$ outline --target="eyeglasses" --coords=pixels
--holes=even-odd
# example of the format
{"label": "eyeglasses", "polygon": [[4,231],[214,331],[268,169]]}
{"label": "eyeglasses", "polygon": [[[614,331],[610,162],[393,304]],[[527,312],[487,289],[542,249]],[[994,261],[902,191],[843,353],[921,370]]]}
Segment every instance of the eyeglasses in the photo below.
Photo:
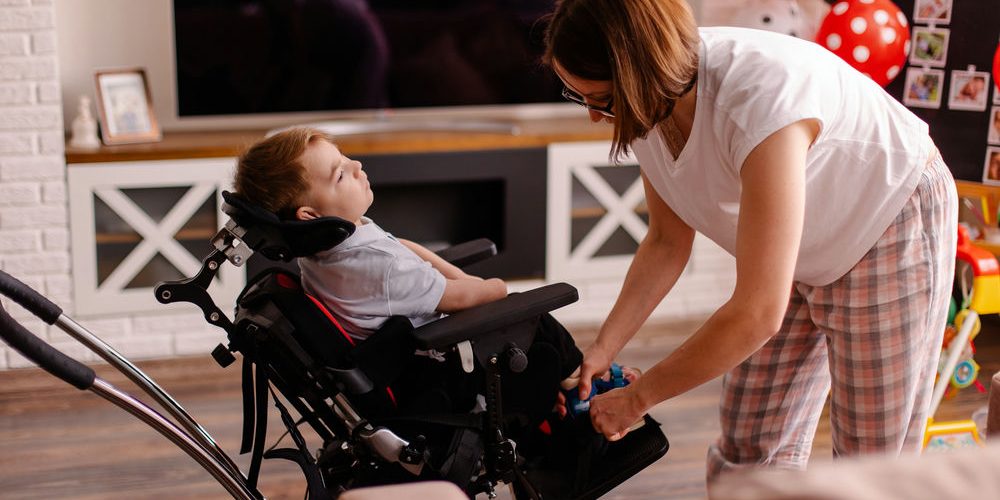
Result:
{"label": "eyeglasses", "polygon": [[615,115],[611,108],[612,108],[613,100],[609,99],[608,103],[603,106],[599,106],[588,104],[583,97],[564,86],[561,94],[563,98],[580,105],[586,108],[586,109],[595,111],[607,117],[614,118]]}

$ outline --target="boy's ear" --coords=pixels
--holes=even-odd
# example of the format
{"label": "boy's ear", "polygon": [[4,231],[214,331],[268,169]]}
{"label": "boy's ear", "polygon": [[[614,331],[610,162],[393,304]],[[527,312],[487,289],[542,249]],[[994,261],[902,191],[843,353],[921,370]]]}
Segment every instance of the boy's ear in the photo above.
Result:
{"label": "boy's ear", "polygon": [[322,216],[316,210],[311,207],[306,206],[302,206],[297,209],[295,213],[296,219],[306,221],[316,219]]}

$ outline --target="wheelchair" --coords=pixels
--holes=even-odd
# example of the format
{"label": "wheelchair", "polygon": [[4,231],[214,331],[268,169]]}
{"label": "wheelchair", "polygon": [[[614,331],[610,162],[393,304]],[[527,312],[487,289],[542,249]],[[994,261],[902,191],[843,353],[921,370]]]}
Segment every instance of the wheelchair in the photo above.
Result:
{"label": "wheelchair", "polygon": [[[158,385],[108,345],[63,314],[60,307],[0,270],[0,291],[49,324],[58,326],[123,373],[167,412],[169,417],[95,376],[94,371],[36,338],[0,307],[0,338],[38,365],[81,390],[89,390],[131,413],[182,449],[215,478],[234,498],[265,498],[256,487],[264,458],[295,461],[304,475],[307,499],[336,498],[345,491],[360,487],[442,479],[456,484],[471,498],[481,494],[494,498],[497,486],[508,485],[516,499],[596,499],[663,456],[670,446],[658,423],[645,414],[644,424],[621,440],[609,443],[593,431],[586,417],[567,422],[545,421],[539,427],[504,409],[513,388],[536,384],[534,377],[548,378],[554,392],[559,380],[544,376],[550,359],[533,340],[538,321],[549,312],[577,300],[577,290],[565,283],[552,284],[444,317],[415,329],[405,317],[391,317],[379,330],[360,342],[346,334],[335,316],[301,288],[297,274],[286,265],[268,269],[251,278],[237,299],[232,321],[212,300],[207,292],[222,264],[244,265],[256,253],[279,264],[335,246],[353,233],[353,223],[330,217],[308,221],[286,221],[225,191],[223,209],[230,219],[212,240],[213,249],[195,276],[155,287],[156,298],[162,303],[187,302],[198,306],[209,323],[224,330],[228,338],[211,352],[223,368],[242,358],[244,425],[240,453],[251,453],[249,468],[244,474],[198,423]],[[496,253],[493,242],[477,240],[443,250],[439,255],[460,268]],[[267,421],[272,404],[293,445],[265,450]],[[457,380],[473,381],[475,390],[454,392],[448,389]],[[444,363],[413,354],[418,350],[444,353]]]}

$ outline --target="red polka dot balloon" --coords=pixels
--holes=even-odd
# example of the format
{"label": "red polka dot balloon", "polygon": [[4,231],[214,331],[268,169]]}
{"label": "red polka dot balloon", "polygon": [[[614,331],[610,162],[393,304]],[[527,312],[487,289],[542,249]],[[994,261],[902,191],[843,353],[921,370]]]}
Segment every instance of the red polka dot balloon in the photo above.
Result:
{"label": "red polka dot balloon", "polygon": [[893,80],[899,73],[904,64],[910,48],[910,36],[906,17],[891,0],[845,0],[835,3],[822,23],[816,37],[816,41],[833,52],[883,87]]}
{"label": "red polka dot balloon", "polygon": [[993,64],[993,77],[997,92],[1000,92],[1000,44],[998,44],[997,48],[994,55]]}

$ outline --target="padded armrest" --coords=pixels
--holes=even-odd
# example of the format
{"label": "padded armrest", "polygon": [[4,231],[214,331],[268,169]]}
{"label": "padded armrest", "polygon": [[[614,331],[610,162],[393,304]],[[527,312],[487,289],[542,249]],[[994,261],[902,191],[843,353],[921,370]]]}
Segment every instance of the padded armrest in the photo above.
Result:
{"label": "padded armrest", "polygon": [[484,238],[480,238],[448,247],[436,253],[446,261],[460,268],[496,255],[497,251],[494,243],[488,239]]}
{"label": "padded armrest", "polygon": [[555,283],[525,292],[512,294],[501,300],[485,304],[453,314],[415,329],[413,334],[421,348],[442,350],[464,340],[473,340],[477,337],[537,316],[574,302],[578,299],[578,291],[572,286],[565,283]]}

